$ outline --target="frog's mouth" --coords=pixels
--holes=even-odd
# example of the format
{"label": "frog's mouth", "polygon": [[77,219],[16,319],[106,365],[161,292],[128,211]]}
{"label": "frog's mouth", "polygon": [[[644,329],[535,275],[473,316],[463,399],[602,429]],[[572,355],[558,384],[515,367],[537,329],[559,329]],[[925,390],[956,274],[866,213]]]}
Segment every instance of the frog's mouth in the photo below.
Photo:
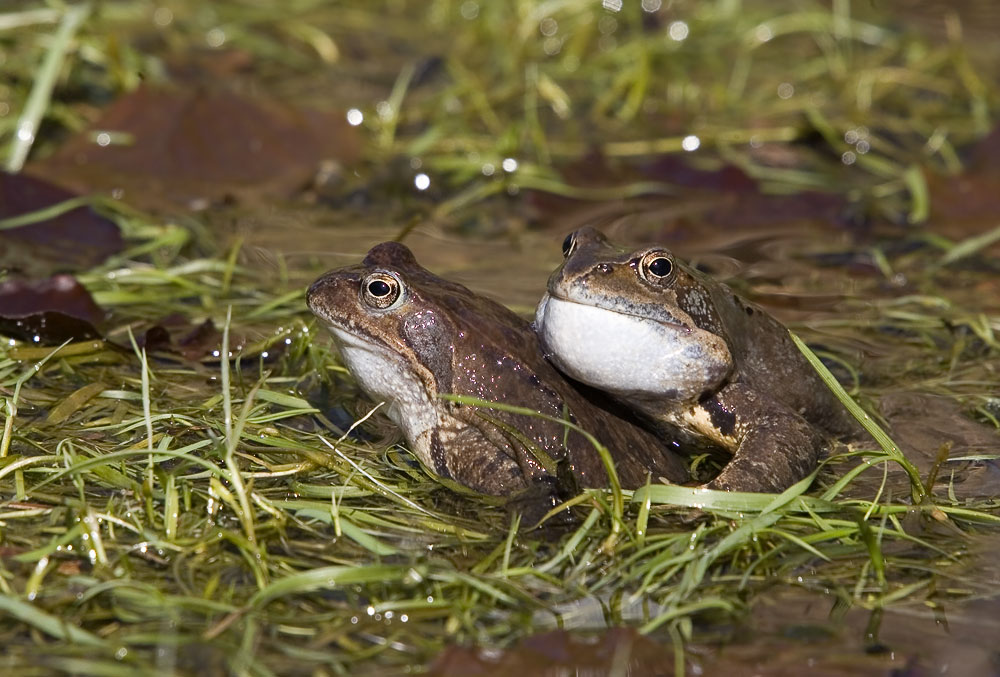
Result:
{"label": "frog's mouth", "polygon": [[378,343],[361,333],[355,328],[351,328],[345,324],[324,319],[324,323],[327,329],[334,338],[339,346],[345,346],[351,348],[364,349],[377,353],[380,347]]}
{"label": "frog's mouth", "polygon": [[[627,303],[621,302],[614,304],[602,304],[592,301],[569,297],[561,294],[548,291],[541,300],[536,313],[536,318],[544,313],[544,308],[550,300],[595,309],[616,315],[626,316],[638,321],[656,323],[669,330],[684,332],[691,332],[691,324],[678,320],[671,320],[652,316],[648,313],[644,313],[631,309]],[[536,319],[536,323],[540,323],[540,320]],[[658,309],[662,313],[662,309]]]}
{"label": "frog's mouth", "polygon": [[389,418],[401,427],[413,451],[430,467],[435,467],[427,451],[424,436],[438,425],[438,415],[434,400],[436,393],[428,383],[424,374],[420,374],[402,353],[353,329],[349,329],[328,320],[323,320],[332,335],[344,362],[359,385],[372,399],[385,402],[388,406],[385,411]]}

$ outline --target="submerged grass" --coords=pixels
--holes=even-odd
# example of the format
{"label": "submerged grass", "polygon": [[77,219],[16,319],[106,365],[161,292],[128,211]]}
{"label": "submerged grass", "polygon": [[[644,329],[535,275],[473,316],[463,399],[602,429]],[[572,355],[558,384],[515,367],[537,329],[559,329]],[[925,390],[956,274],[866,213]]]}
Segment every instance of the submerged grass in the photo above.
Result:
{"label": "submerged grass", "polygon": [[[862,411],[880,446],[835,455],[817,475],[779,495],[735,494],[653,484],[635,491],[589,490],[565,505],[573,521],[529,530],[497,505],[438,483],[399,445],[377,407],[360,416],[358,392],[307,319],[299,278],[243,265],[239,244],[212,253],[200,219],[166,224],[113,202],[99,205],[120,223],[131,248],[80,279],[112,316],[109,340],[44,347],[14,343],[0,347],[0,394],[4,419],[0,455],[0,667],[23,673],[151,674],[378,674],[425,665],[444,645],[457,642],[500,647],[541,629],[629,622],[681,649],[748,610],[757,594],[778,587],[795,587],[836,609],[917,606],[970,599],[987,592],[989,582],[964,575],[971,536],[1000,526],[1000,502],[927,479]],[[372,140],[362,175],[396,157],[413,157],[451,190],[432,209],[436,219],[471,214],[491,198],[529,188],[601,200],[677,190],[657,180],[628,178],[585,194],[555,170],[596,146],[612,164],[679,149],[689,135],[779,192],[835,185],[878,200],[881,211],[918,216],[926,211],[925,187],[915,162],[955,168],[955,144],[985,129],[993,98],[955,44],[939,45],[850,16],[850,3],[802,4],[778,13],[770,3],[680,2],[670,12],[643,13],[638,2],[615,14],[592,2],[377,4],[370,7],[305,1],[297,13],[252,3],[99,3],[71,41],[45,37],[68,14],[26,2],[0,13],[0,40],[11,47],[0,104],[64,130],[82,126],[83,116],[57,90],[46,110],[24,113],[31,86],[44,87],[46,55],[68,47],[75,64],[62,73],[79,90],[118,91],[162,70],[161,59],[110,37],[126,29],[186,46],[213,29],[263,60],[260,76],[283,94],[304,86],[286,75],[325,63],[353,87],[360,76],[375,81],[381,103],[360,102]],[[827,323],[892,352],[883,373],[967,403],[996,426],[997,321],[972,300],[935,291],[944,266],[980,257],[996,233],[899,256],[880,254],[887,279],[896,270],[919,282],[910,297],[891,296],[873,279],[863,311]],[[193,359],[145,351],[133,337],[175,312],[195,326],[207,318],[224,329],[217,355]],[[769,167],[755,152],[762,144],[808,140],[818,132],[827,145],[792,168]],[[358,33],[391,42],[377,71],[358,74],[348,55]],[[9,115],[0,118],[11,164],[29,150]],[[430,53],[411,26],[425,11],[430,35],[450,38]],[[860,384],[863,401],[879,394],[878,373]]]}

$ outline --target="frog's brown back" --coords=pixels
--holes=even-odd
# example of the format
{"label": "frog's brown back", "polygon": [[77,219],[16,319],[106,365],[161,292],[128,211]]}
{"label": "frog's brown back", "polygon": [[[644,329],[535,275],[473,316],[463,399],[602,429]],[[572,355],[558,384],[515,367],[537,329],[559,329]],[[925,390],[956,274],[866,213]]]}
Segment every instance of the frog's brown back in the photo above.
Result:
{"label": "frog's brown back", "polygon": [[[610,450],[623,485],[634,488],[642,485],[650,472],[655,482],[660,476],[678,482],[687,479],[686,465],[654,435],[588,399],[544,358],[537,338],[529,323],[499,303],[475,294],[463,286],[422,271],[419,287],[424,290],[434,289],[439,303],[455,323],[452,383],[438,385],[445,391],[527,408],[557,419],[569,412],[572,421],[594,436]],[[498,410],[489,410],[488,415],[523,434],[543,451],[557,459],[566,459],[583,486],[605,486],[607,482],[604,466],[597,451],[585,436],[556,421]]]}
{"label": "frog's brown back", "polygon": [[788,328],[758,305],[741,298],[726,284],[714,281],[710,288],[714,306],[724,327],[735,363],[733,380],[744,383],[756,390],[768,393],[792,409],[801,413],[805,419],[835,435],[843,435],[856,432],[859,426],[833,394],[791,339]]}

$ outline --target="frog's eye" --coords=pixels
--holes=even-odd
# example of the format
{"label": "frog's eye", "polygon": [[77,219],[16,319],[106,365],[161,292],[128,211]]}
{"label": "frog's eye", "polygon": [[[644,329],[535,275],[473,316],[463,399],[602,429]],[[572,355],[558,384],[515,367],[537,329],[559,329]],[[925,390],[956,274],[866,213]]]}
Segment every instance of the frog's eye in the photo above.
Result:
{"label": "frog's eye", "polygon": [[674,270],[674,264],[671,256],[665,252],[661,251],[653,251],[646,254],[641,261],[639,268],[640,275],[646,280],[650,282],[661,282],[671,276]]}
{"label": "frog's eye", "polygon": [[562,244],[562,252],[565,259],[572,253],[575,248],[576,244],[576,233],[574,232],[566,236]]}
{"label": "frog's eye", "polygon": [[360,297],[368,306],[378,309],[387,309],[400,299],[402,292],[402,286],[398,278],[393,275],[382,272],[377,272],[369,275],[362,281]]}

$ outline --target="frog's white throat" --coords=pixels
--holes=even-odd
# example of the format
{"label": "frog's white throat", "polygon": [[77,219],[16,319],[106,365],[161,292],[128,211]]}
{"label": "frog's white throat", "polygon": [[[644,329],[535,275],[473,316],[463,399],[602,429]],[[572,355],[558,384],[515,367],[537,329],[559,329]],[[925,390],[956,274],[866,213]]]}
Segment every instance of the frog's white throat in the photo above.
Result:
{"label": "frog's white throat", "polygon": [[562,299],[545,294],[536,309],[535,326],[548,357],[567,375],[589,385],[620,395],[639,393],[685,400],[696,399],[720,380],[720,364],[732,364],[728,348],[720,338],[699,329],[689,329]]}
{"label": "frog's white throat", "polygon": [[411,449],[426,466],[433,469],[435,465],[432,458],[432,434],[441,424],[438,402],[432,401],[425,385],[413,371],[411,366],[401,354],[375,341],[367,339],[332,323],[327,323],[327,327],[335,339],[344,362],[362,389],[377,402],[385,402],[387,416],[400,427]]}

